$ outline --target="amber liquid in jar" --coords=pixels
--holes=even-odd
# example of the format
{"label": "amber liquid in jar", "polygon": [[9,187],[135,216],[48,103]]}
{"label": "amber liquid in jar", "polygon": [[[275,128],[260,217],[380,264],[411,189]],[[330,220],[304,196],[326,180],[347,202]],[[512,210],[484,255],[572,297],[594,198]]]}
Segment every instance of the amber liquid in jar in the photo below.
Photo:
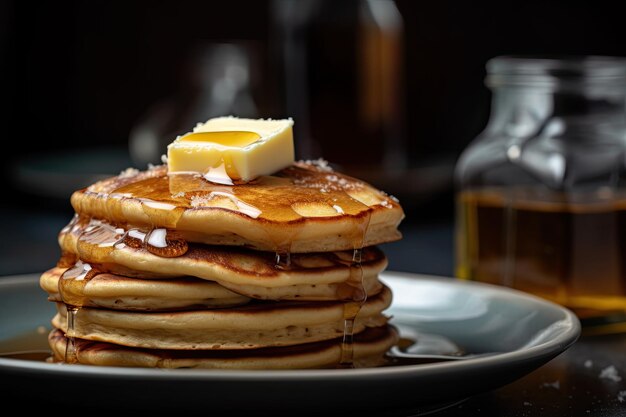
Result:
{"label": "amber liquid in jar", "polygon": [[543,192],[539,195],[519,189],[506,189],[491,188],[460,192],[457,198],[458,221],[456,235],[457,248],[456,275],[461,278],[512,287],[564,305],[576,313],[584,325],[605,324],[612,323],[626,328],[626,242],[626,195],[617,196],[613,191],[602,191],[592,194],[569,195]]}

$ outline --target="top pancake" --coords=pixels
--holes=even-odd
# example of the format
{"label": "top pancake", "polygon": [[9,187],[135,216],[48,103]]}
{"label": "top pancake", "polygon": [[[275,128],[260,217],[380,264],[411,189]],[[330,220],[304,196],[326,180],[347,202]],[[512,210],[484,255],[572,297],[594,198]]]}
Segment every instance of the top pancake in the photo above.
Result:
{"label": "top pancake", "polygon": [[249,183],[230,186],[211,183],[199,175],[180,173],[168,175],[167,166],[163,165],[144,171],[128,170],[118,176],[105,179],[74,193],[71,198],[72,206],[79,215],[105,220],[111,223],[146,228],[160,227],[177,230],[186,241],[220,245],[242,245],[258,250],[287,253],[305,253],[347,250],[394,241],[402,237],[397,227],[405,215],[398,202],[392,197],[366,183],[331,170],[326,164],[319,162],[298,162],[272,176],[262,176]]}

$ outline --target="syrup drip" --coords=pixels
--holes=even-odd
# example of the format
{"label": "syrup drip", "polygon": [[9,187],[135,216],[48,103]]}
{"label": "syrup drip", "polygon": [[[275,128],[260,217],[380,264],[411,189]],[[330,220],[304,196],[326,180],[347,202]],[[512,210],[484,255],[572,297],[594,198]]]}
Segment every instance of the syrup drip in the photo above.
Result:
{"label": "syrup drip", "polygon": [[66,305],[67,317],[67,328],[66,337],[68,341],[66,345],[66,349],[64,355],[64,362],[68,364],[73,364],[78,363],[76,342],[74,337],[69,335],[69,333],[73,333],[75,326],[75,321],[79,308]]}
{"label": "syrup drip", "polygon": [[288,250],[284,252],[276,252],[275,257],[275,268],[283,270],[289,270],[291,267],[291,254]]}
{"label": "syrup drip", "polygon": [[348,281],[341,286],[339,290],[343,292],[347,291],[349,295],[349,301],[344,304],[344,310],[343,314],[344,322],[344,328],[341,349],[340,368],[350,368],[354,367],[353,360],[353,350],[354,328],[355,321],[362,306],[367,301],[367,292],[363,281],[362,258],[362,251],[365,238],[370,219],[369,213],[358,227],[353,238],[354,244],[353,256],[349,266],[350,268],[350,275]]}
{"label": "syrup drip", "polygon": [[267,240],[272,242],[272,246],[276,248],[275,255],[275,268],[281,270],[290,270],[294,264],[295,261],[292,255],[292,244],[302,229],[302,225],[292,227],[291,233],[286,236],[283,236],[280,240],[273,237],[268,234]]}
{"label": "syrup drip", "polygon": [[354,324],[361,307],[365,302],[367,298],[367,293],[363,283],[362,262],[362,249],[358,248],[353,250],[353,257],[350,266],[350,275],[349,279],[344,285],[344,291],[349,288],[350,294],[350,300],[344,304],[344,310],[343,314],[344,320],[344,329],[341,348],[341,357],[339,366],[344,368],[353,366],[353,350]]}
{"label": "syrup drip", "polygon": [[76,317],[80,310],[86,301],[82,295],[84,286],[94,277],[102,272],[89,264],[78,260],[75,265],[64,272],[59,280],[58,289],[62,301],[65,305],[67,313],[67,327],[66,336],[68,340],[64,357],[65,363],[78,363],[76,344],[73,336],[75,325]]}

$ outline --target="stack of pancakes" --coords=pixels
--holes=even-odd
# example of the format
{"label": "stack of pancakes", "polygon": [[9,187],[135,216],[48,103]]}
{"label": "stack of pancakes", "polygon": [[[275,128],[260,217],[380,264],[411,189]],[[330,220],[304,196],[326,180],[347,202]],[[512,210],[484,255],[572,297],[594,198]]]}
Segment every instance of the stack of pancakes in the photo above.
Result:
{"label": "stack of pancakes", "polygon": [[166,163],[140,172],[132,168],[74,193],[70,199],[76,215],[58,236],[63,255],[56,266],[42,274],[40,284],[57,306],[49,339],[55,361],[97,365],[180,368],[185,367],[259,369],[315,368],[345,366],[376,366],[382,364],[385,353],[399,338],[384,312],[391,303],[391,291],[377,278],[387,265],[386,256],[376,245],[400,239],[398,226],[405,214],[396,199],[365,183],[332,170],[324,161],[299,161],[271,176],[262,176],[249,183],[229,186],[212,183],[195,174],[168,175]]}

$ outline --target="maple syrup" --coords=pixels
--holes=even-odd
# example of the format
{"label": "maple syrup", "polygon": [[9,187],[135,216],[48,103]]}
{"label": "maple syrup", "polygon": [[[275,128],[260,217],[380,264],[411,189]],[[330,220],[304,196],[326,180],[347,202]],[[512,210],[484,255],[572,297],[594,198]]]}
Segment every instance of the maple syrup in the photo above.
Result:
{"label": "maple syrup", "polygon": [[163,257],[176,257],[184,255],[188,250],[188,243],[174,231],[162,228],[154,228],[145,235],[143,245],[146,250],[155,255]]}
{"label": "maple syrup", "polygon": [[[95,196],[98,208],[112,224],[76,215],[62,232],[61,240],[73,234],[77,239],[77,251],[86,259],[107,259],[113,251],[126,247],[146,250],[158,256],[171,257],[184,255],[190,246],[175,230],[185,211],[212,208],[235,211],[254,219],[288,225],[288,233],[278,240],[269,235],[275,246],[275,268],[287,270],[299,259],[292,256],[292,243],[302,229],[303,219],[310,217],[331,216],[340,218],[351,217],[353,226],[346,239],[352,242],[353,250],[349,259],[339,253],[328,254],[337,262],[350,268],[349,280],[338,286],[337,294],[344,303],[344,325],[339,368],[353,367],[354,322],[367,298],[367,292],[364,286],[362,265],[364,244],[371,217],[371,210],[368,205],[353,197],[350,192],[359,190],[367,185],[327,169],[312,167],[307,164],[296,164],[272,176],[262,176],[247,184],[231,184],[213,180],[198,174],[184,173],[168,174],[166,166],[156,167],[137,177],[119,176],[107,191],[87,189],[80,191]],[[68,269],[59,282],[59,292],[67,308],[68,333],[72,333],[73,324],[84,302],[79,295],[79,286],[84,285],[100,271],[99,266],[78,261],[73,267]],[[146,218],[145,224],[138,227],[125,226],[123,202],[130,198],[139,204]],[[76,363],[76,345],[70,336],[65,358],[66,363]],[[223,166],[214,168],[228,175],[227,168],[228,161],[223,161]],[[69,264],[72,260],[69,256],[63,263]]]}
{"label": "maple syrup", "polygon": [[353,367],[354,324],[359,312],[367,299],[367,292],[364,286],[362,264],[364,242],[370,220],[369,212],[358,225],[355,229],[353,240],[354,249],[350,265],[350,273],[348,281],[342,285],[339,291],[344,291],[348,290],[348,300],[344,306],[344,329],[341,348],[341,357],[339,366],[343,368],[349,367]]}
{"label": "maple syrup", "polygon": [[6,358],[33,361],[48,361],[51,356],[51,353],[47,338],[49,330],[44,326],[39,326],[23,333],[15,337],[0,342],[0,358]]}
{"label": "maple syrup", "polygon": [[[262,176],[246,184],[232,186],[216,184],[207,180],[198,174],[180,173],[169,175],[165,166],[159,166],[130,180],[125,177],[117,177],[107,193],[86,189],[79,192],[95,198],[96,202],[88,200],[84,209],[77,207],[77,212],[98,213],[113,222],[126,222],[122,207],[123,200],[131,199],[139,202],[147,218],[146,227],[162,227],[175,229],[185,211],[211,208],[235,211],[252,218],[257,218],[277,224],[289,224],[289,228],[297,228],[296,224],[304,220],[310,213],[314,218],[322,211],[339,218],[345,217],[360,218],[366,216],[371,210],[369,206],[352,197],[351,193],[366,187],[364,183],[351,179],[333,171],[320,170],[296,164],[271,176]],[[274,250],[284,251],[284,242],[276,242]]]}
{"label": "maple syrup", "polygon": [[67,339],[66,349],[64,355],[64,363],[69,364],[73,364],[78,363],[76,342],[76,338],[72,334],[74,333],[76,316],[78,314],[80,307],[76,307],[66,304],[67,316],[67,330],[65,335]]}
{"label": "maple syrup", "polygon": [[623,230],[626,223],[626,198],[608,193],[605,199],[600,195],[546,193],[538,194],[523,190],[490,188],[480,191],[464,191],[458,198],[459,221],[457,233],[457,275],[462,278],[512,287],[553,301],[572,309],[585,324],[600,323],[606,318],[619,318],[623,322],[626,316],[626,264],[623,254],[626,249],[626,235]]}
{"label": "maple syrup", "polygon": [[[391,367],[429,364],[443,362],[456,361],[463,357],[463,353],[460,349],[456,352],[450,352],[449,346],[451,342],[436,344],[431,341],[441,340],[440,335],[432,338],[426,333],[415,340],[408,337],[402,337],[397,344],[384,354],[381,362],[373,366],[382,367]],[[20,336],[0,342],[0,358],[41,362],[58,362],[52,353],[48,341],[49,329],[41,326]],[[78,340],[67,348],[66,356],[60,363],[76,363],[76,354],[80,352],[81,346],[98,342],[87,343],[83,340]],[[410,346],[418,346],[422,340],[428,345],[428,350],[421,353],[410,353]],[[307,348],[302,345],[295,345],[281,348],[280,351],[289,351]],[[159,353],[165,357],[175,357],[177,352],[163,351]],[[211,353],[221,357],[231,355],[230,351],[219,351]],[[342,368],[364,367],[357,363],[338,367]],[[320,346],[332,342],[332,341],[314,342]],[[191,352],[201,356],[203,351]],[[280,354],[277,350],[276,354]]]}
{"label": "maple syrup", "polygon": [[275,254],[275,268],[283,270],[289,270],[291,267],[291,255],[290,251],[286,250],[288,251],[277,251]]}
{"label": "maple syrup", "polygon": [[84,288],[91,279],[101,273],[99,269],[88,263],[78,260],[74,266],[67,269],[61,276],[58,283],[58,291],[67,311],[67,327],[66,336],[68,340],[64,357],[64,362],[69,364],[78,362],[77,358],[75,338],[72,336],[74,333],[76,316],[87,301],[82,295],[84,292]]}

